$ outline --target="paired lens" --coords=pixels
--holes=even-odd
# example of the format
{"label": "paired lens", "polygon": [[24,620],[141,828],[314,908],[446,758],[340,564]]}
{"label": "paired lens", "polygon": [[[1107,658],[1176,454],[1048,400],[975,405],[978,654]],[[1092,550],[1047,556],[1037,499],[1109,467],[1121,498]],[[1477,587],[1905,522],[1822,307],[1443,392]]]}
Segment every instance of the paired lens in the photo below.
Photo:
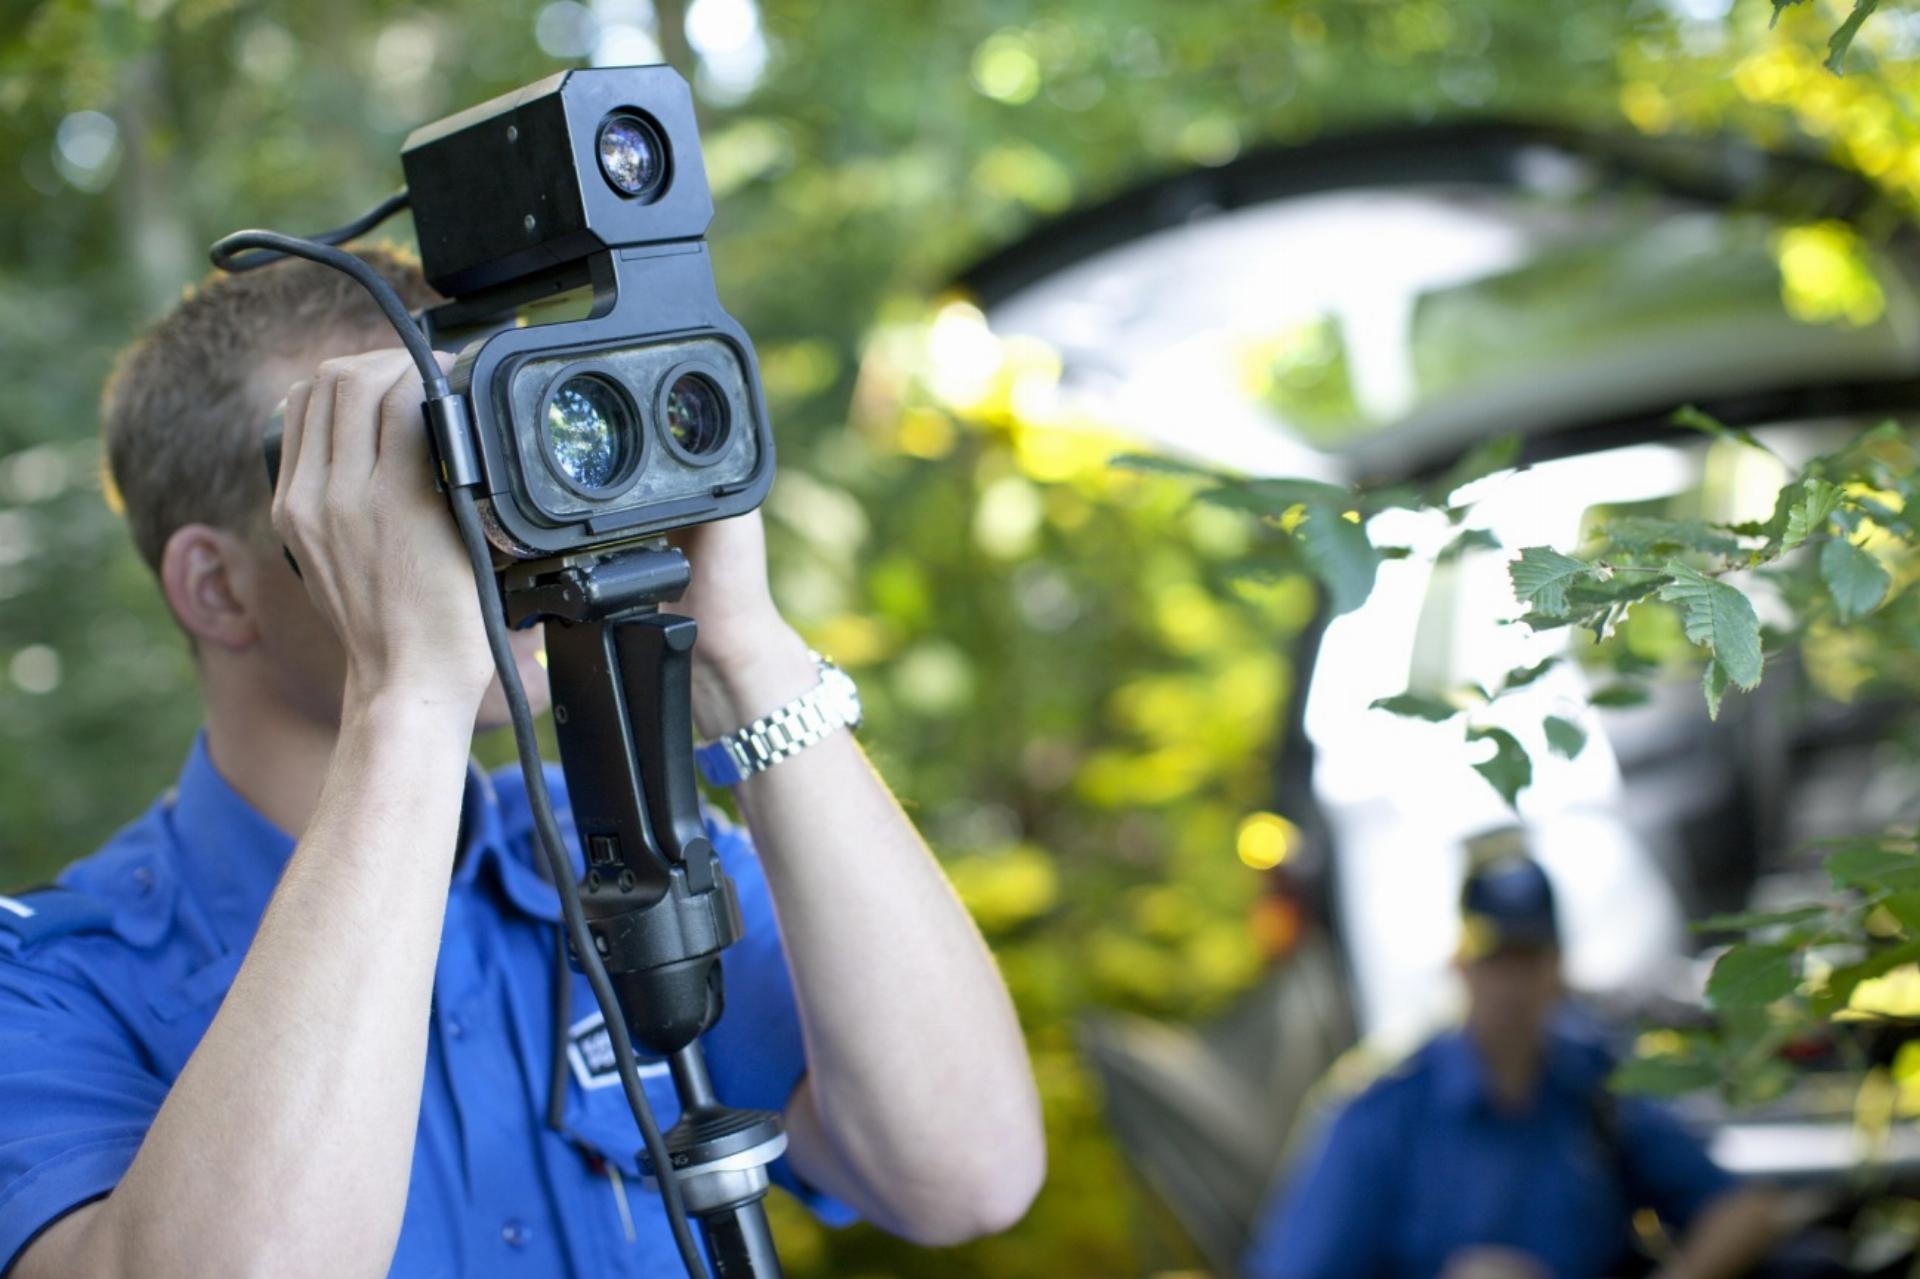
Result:
{"label": "paired lens", "polygon": [[704,375],[687,373],[678,377],[669,388],[664,403],[665,426],[670,437],[685,452],[694,458],[703,458],[716,452],[725,441],[728,425],[727,403],[716,385]]}
{"label": "paired lens", "polygon": [[665,185],[668,169],[666,146],[658,130],[649,122],[634,114],[622,113],[613,116],[602,126],[598,140],[599,163],[606,180],[624,196],[641,199],[651,199],[657,196]]}
{"label": "paired lens", "polygon": [[[551,469],[584,497],[607,497],[622,489],[638,467],[644,446],[642,419],[622,381],[608,372],[583,370],[562,377],[544,403],[544,437]],[[652,409],[669,448],[687,463],[703,467],[717,458],[725,447],[731,426],[729,401],[711,376],[705,373],[688,370],[669,373],[657,392]]]}
{"label": "paired lens", "polygon": [[626,476],[640,449],[635,418],[624,395],[609,382],[594,375],[578,375],[563,383],[549,399],[546,414],[548,445],[552,460],[559,473],[583,491],[607,490]]}

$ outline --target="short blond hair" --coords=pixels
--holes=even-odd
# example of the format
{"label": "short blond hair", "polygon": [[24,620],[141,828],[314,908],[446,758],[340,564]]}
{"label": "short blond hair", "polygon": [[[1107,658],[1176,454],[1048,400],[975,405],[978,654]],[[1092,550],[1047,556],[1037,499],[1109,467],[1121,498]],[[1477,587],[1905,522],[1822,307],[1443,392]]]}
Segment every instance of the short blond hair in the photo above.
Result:
{"label": "short blond hair", "polygon": [[[212,273],[120,355],[102,393],[102,414],[109,497],[124,514],[139,553],[158,574],[167,540],[185,524],[203,523],[239,532],[263,529],[269,495],[260,446],[261,431],[280,394],[256,375],[272,361],[296,361],[324,348],[372,349],[399,342],[364,288],[339,271],[302,260],[289,260],[243,274]],[[373,245],[352,250],[394,286],[411,309],[438,301],[413,258],[395,248]]]}

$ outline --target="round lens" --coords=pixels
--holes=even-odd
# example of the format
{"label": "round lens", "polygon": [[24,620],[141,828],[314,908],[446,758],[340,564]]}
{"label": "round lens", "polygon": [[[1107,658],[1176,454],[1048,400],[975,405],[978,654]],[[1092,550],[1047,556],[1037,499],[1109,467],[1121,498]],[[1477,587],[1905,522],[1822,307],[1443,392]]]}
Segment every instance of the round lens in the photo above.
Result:
{"label": "round lens", "polygon": [[632,415],[619,391],[604,379],[583,374],[567,381],[549,398],[546,414],[548,446],[552,461],[561,475],[583,490],[605,490],[625,476],[637,444]]}
{"label": "round lens", "polygon": [[664,184],[666,176],[666,157],[664,144],[657,130],[645,120],[629,113],[613,116],[602,128],[598,142],[598,157],[604,176],[615,189],[629,197],[653,197]]}
{"label": "round lens", "polygon": [[716,451],[725,440],[728,424],[727,405],[717,387],[703,375],[689,373],[681,376],[671,385],[665,400],[665,420],[668,433],[679,447],[694,457],[704,457]]}

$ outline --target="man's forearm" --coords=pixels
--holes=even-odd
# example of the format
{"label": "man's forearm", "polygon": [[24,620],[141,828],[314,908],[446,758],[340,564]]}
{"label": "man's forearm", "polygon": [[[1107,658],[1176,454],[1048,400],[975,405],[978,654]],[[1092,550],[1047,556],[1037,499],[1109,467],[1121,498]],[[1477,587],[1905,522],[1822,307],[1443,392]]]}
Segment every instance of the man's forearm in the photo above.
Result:
{"label": "man's forearm", "polygon": [[1685,1236],[1678,1251],[1658,1272],[1658,1279],[1735,1279],[1746,1274],[1777,1245],[1789,1228],[1790,1204],[1779,1191],[1763,1186],[1748,1186],[1727,1193],[1709,1204]]}
{"label": "man's forearm", "polygon": [[[896,1232],[921,1242],[944,1243],[1004,1228],[1023,1213],[1045,1171],[1037,1098],[1018,1022],[990,954],[922,840],[848,733],[837,733],[741,784],[737,794],[763,861],[793,969],[808,1055],[809,1077],[790,1112],[794,1163],[802,1175]],[[765,713],[809,688],[817,677],[803,644],[784,631],[756,664],[706,678],[700,709],[706,732],[724,731]]]}
{"label": "man's forearm", "polygon": [[417,1123],[430,999],[471,734],[472,709],[416,695],[384,694],[349,709],[314,818],[288,865],[228,996],[166,1099],[124,1180],[75,1230],[50,1232],[44,1243],[66,1245],[48,1269],[36,1244],[22,1273],[157,1276],[227,1274],[384,1276],[402,1221]]}

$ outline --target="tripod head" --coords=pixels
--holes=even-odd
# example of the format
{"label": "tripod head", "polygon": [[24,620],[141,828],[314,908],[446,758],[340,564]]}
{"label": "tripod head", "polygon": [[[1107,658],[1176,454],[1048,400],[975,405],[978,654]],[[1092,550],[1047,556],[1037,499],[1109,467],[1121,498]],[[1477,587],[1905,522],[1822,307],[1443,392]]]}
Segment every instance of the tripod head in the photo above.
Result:
{"label": "tripod head", "polygon": [[[778,1275],[779,1265],[760,1205],[769,1185],[768,1168],[787,1143],[777,1114],[728,1108],[715,1096],[697,1041],[725,1009],[719,954],[743,933],[735,892],[707,837],[694,781],[690,678],[695,621],[659,611],[688,585],[689,566],[681,552],[657,543],[515,567],[502,580],[508,618],[516,624],[545,619],[556,731],[586,863],[578,894],[591,937],[637,1046],[669,1061],[684,1110],[664,1141],[689,1212],[703,1221],[720,1275]],[[650,1156],[642,1155],[651,1183],[659,1176]]]}

